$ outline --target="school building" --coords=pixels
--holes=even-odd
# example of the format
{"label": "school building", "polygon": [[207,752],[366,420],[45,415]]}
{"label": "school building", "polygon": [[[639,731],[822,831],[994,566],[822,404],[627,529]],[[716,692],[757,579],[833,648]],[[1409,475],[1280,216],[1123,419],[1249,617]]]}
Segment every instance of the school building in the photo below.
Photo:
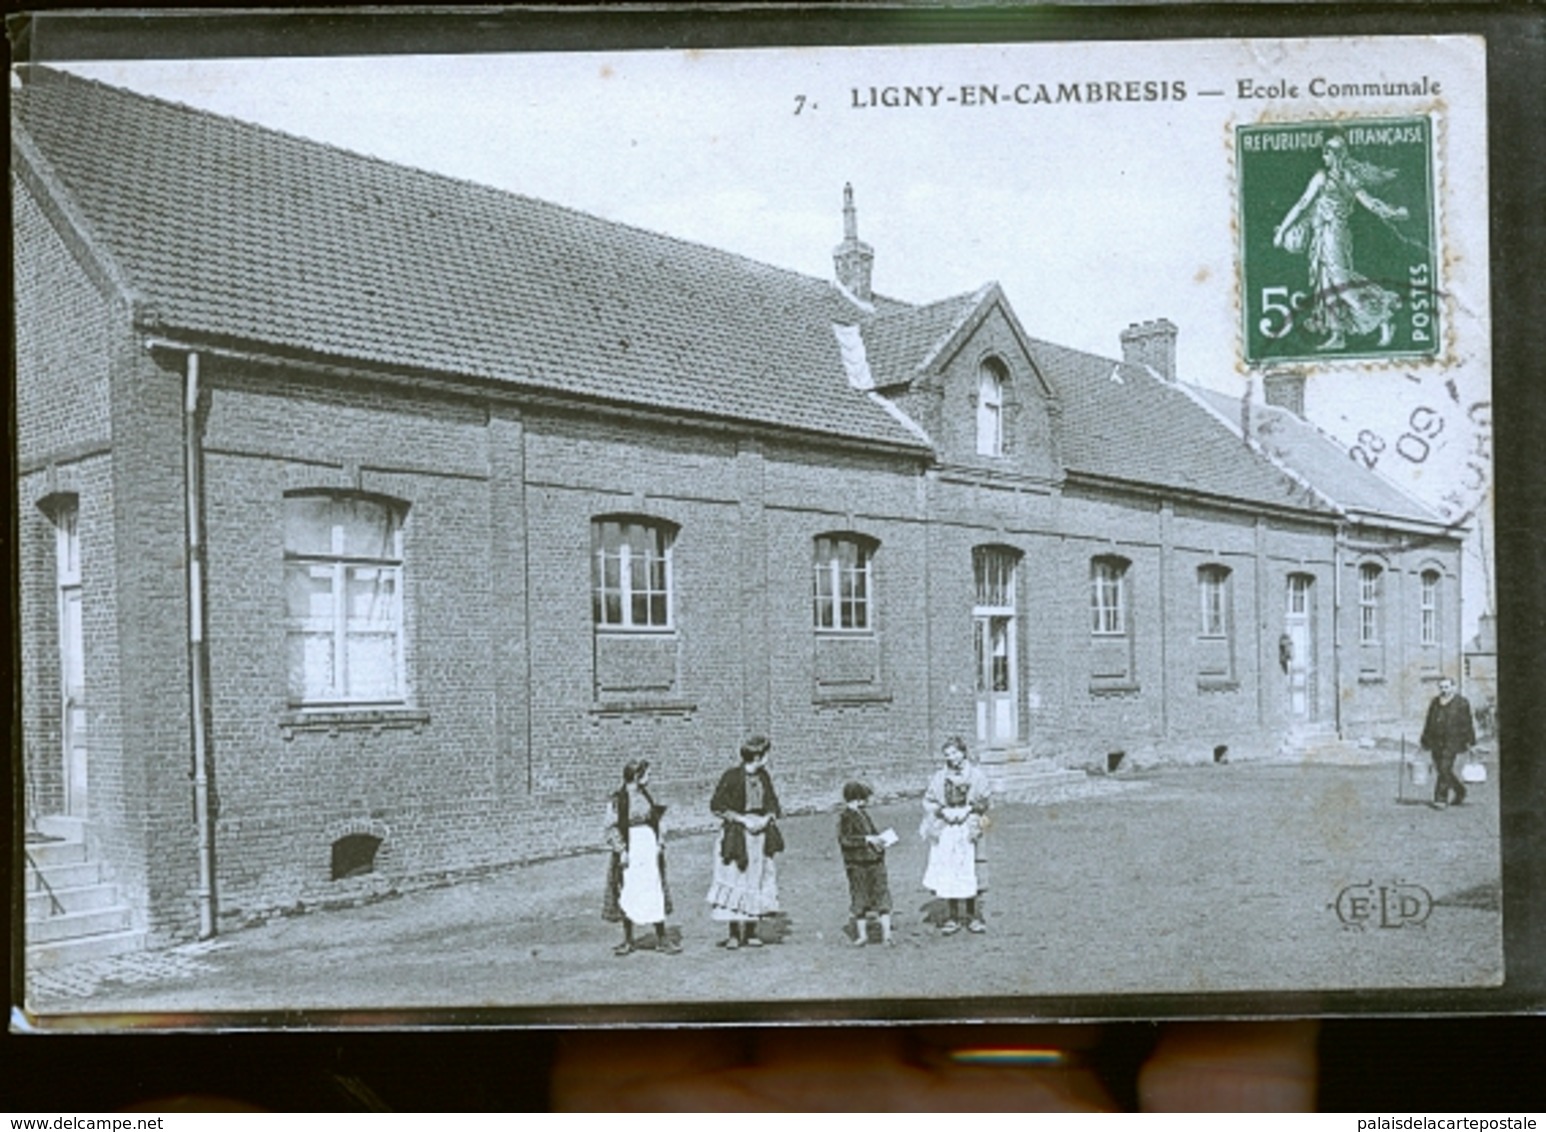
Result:
{"label": "school building", "polygon": [[1303,419],[1303,379],[1274,374],[1262,405],[1182,382],[1169,321],[1113,329],[1110,359],[1031,338],[997,285],[919,306],[878,295],[849,192],[831,279],[812,278],[514,194],[379,161],[36,67],[12,93],[22,714],[29,858],[29,938],[36,962],[210,934],[221,927],[598,843],[604,802],[627,758],[647,757],[674,820],[704,821],[710,788],[748,733],[768,733],[780,792],[791,806],[833,803],[845,778],[920,791],[945,736],[961,733],[1001,772],[1039,760],[1100,771],[1113,761],[1190,760],[1391,732],[1419,717],[1432,681],[1461,661],[1459,535]]}

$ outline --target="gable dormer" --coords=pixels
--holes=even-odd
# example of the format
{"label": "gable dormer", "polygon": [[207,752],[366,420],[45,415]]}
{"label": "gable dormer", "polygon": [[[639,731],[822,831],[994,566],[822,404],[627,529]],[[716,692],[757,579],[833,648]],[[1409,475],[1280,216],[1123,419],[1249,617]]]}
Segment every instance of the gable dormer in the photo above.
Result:
{"label": "gable dormer", "polygon": [[963,300],[947,331],[934,340],[925,356],[919,358],[905,392],[897,391],[898,404],[918,419],[933,440],[941,465],[978,470],[989,476],[1027,478],[1053,483],[1063,477],[1057,437],[1059,410],[1056,397],[1034,361],[1021,328],[1000,288],[994,284]]}

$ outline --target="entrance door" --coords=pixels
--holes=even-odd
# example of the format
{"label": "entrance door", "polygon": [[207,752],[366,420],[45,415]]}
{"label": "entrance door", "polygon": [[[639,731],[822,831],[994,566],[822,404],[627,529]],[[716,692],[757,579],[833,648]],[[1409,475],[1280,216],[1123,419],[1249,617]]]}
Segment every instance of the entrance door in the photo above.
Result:
{"label": "entrance door", "polygon": [[1016,618],[1007,615],[977,613],[974,617],[977,665],[977,739],[990,747],[1009,745],[1018,740],[1018,723],[1016,707],[1014,628]]}
{"label": "entrance door", "polygon": [[977,599],[972,612],[976,669],[976,718],[978,743],[990,747],[1012,746],[1019,741],[1016,582],[1019,553],[1007,547],[979,547],[974,550],[974,569]]}
{"label": "entrance door", "polygon": [[77,508],[72,504],[61,508],[57,516],[57,557],[62,757],[66,815],[87,816],[87,720],[84,667],[84,641]]}
{"label": "entrance door", "polygon": [[1280,647],[1287,684],[1289,716],[1292,722],[1307,722],[1315,718],[1316,708],[1314,657],[1315,653],[1314,630],[1314,579],[1312,575],[1296,573],[1287,577],[1285,627]]}

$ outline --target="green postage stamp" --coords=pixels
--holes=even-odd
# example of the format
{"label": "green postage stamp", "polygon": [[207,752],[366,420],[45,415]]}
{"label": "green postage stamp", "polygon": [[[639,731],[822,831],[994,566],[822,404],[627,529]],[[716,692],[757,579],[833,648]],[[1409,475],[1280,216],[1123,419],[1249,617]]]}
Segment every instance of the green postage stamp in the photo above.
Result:
{"label": "green postage stamp", "polygon": [[1440,355],[1445,332],[1434,189],[1433,124],[1427,116],[1244,125],[1236,131],[1244,356],[1250,366],[1296,361],[1413,359]]}

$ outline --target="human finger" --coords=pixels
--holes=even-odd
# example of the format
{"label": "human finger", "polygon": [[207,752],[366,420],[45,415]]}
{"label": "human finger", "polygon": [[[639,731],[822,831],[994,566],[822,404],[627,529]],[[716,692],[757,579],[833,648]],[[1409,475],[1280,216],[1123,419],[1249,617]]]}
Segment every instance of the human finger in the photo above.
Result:
{"label": "human finger", "polygon": [[725,1069],[745,1063],[750,1057],[744,1037],[737,1031],[618,1031],[567,1032],[558,1039],[550,1079],[550,1107],[556,1111],[669,1111],[684,1107],[671,1100],[693,1093]]}
{"label": "human finger", "polygon": [[1153,1054],[1140,1071],[1138,1083],[1139,1107],[1146,1111],[1314,1111],[1318,1077],[1317,1022],[1305,1021],[1178,1023],[1165,1028]]}

